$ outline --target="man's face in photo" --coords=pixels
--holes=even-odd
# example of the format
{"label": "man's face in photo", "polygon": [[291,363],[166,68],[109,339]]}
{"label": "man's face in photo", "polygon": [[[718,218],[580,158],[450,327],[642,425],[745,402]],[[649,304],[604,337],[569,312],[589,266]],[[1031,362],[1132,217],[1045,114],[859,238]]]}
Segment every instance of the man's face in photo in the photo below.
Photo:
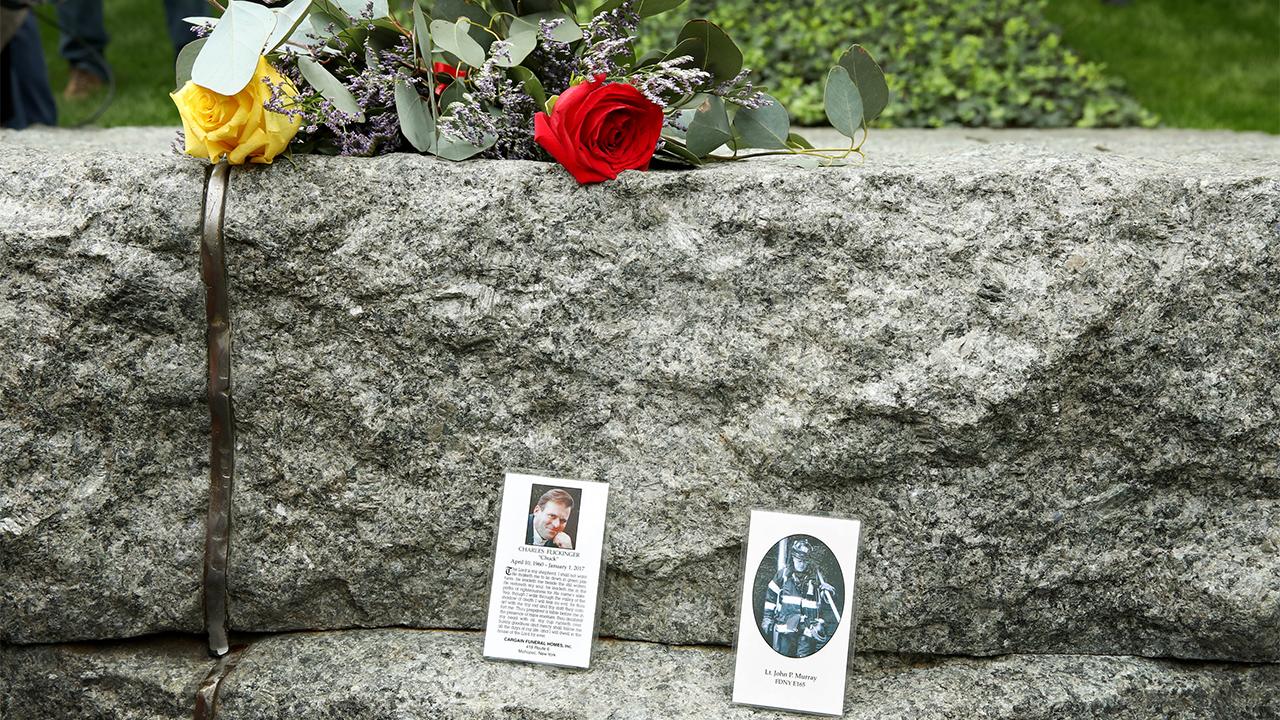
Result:
{"label": "man's face in photo", "polygon": [[807,572],[808,562],[807,555],[798,553],[792,557],[794,571],[801,574]]}
{"label": "man's face in photo", "polygon": [[534,517],[534,528],[539,537],[548,542],[565,529],[572,511],[557,501],[548,501],[542,506],[535,508]]}

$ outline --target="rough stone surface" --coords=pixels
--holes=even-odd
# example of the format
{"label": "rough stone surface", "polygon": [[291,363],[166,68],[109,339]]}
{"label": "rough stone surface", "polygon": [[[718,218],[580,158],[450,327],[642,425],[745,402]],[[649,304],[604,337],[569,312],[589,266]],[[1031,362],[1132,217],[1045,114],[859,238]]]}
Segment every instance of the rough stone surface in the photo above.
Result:
{"label": "rough stone surface", "polygon": [[[563,718],[783,718],[791,715],[730,705],[733,653],[727,648],[669,646],[625,641],[600,641],[590,669],[582,672],[482,659],[480,634],[413,630],[358,630],[276,636],[253,640],[221,683],[214,720],[347,720],[558,717]],[[966,718],[1023,720],[1096,717],[1275,718],[1280,711],[1280,666],[1159,661],[1131,657],[1010,655],[996,658],[935,658],[873,654],[856,655],[848,671],[845,718]],[[0,646],[0,717],[28,720],[128,720],[191,719],[197,687],[214,667],[198,639],[163,638],[151,640],[90,645]]]}
{"label": "rough stone surface", "polygon": [[[231,573],[233,625],[249,630],[390,625],[477,627],[481,618],[501,468],[537,467],[614,482],[611,557],[602,621],[605,634],[668,642],[728,642],[741,535],[750,506],[851,514],[867,521],[859,583],[860,648],[939,653],[1078,652],[1280,660],[1280,395],[1279,391],[1280,141],[1266,136],[1183,132],[877,132],[866,166],[808,172],[770,160],[684,173],[629,174],[609,185],[580,189],[557,167],[531,163],[448,163],[410,156],[371,160],[304,158],[235,174],[228,220],[241,458]],[[202,312],[195,245],[203,164],[166,156],[170,130],[0,132],[0,346],[14,361],[0,373],[0,638],[21,642],[199,629],[199,572],[207,455]]]}
{"label": "rough stone surface", "polygon": [[123,642],[0,647],[0,717],[9,720],[191,720],[197,688],[214,666],[201,642],[190,637],[169,637]]}
{"label": "rough stone surface", "polygon": [[169,158],[62,147],[57,140],[79,135],[44,132],[45,146],[12,143],[21,133],[0,133],[0,353],[6,360],[0,367],[0,640],[28,642],[137,635],[169,629],[194,631],[201,627],[200,580],[207,481],[208,422],[204,404],[203,301],[196,250],[205,172],[196,164]]}
{"label": "rough stone surface", "polygon": [[406,156],[367,160],[313,158],[233,175],[227,223],[237,337],[236,393],[241,445],[231,577],[233,626],[247,630],[357,626],[478,627],[482,619],[498,488],[503,467],[542,468],[613,483],[610,558],[602,630],[606,635],[678,643],[729,643],[746,512],[753,506],[860,517],[866,524],[859,581],[859,646],[870,650],[964,654],[1044,652],[1280,660],[1280,311],[1280,141],[1259,136],[1156,135],[1101,151],[1077,135],[1018,144],[900,133],[902,157],[886,149],[864,167],[806,171],[767,161],[681,173],[629,173],[611,185],[579,188],[556,166],[517,162],[464,165]]}
{"label": "rough stone surface", "polygon": [[[274,637],[252,646],[221,686],[219,720],[283,720],[391,718],[480,719],[551,717],[571,719],[686,718],[782,718],[794,715],[730,705],[733,654],[725,648],[677,647],[622,641],[600,641],[590,669],[584,672],[482,660],[480,635],[390,629]],[[1276,718],[1280,701],[1273,689],[1280,683],[1280,665],[1225,665],[1156,661],[1127,657],[1069,656],[1008,656],[988,659],[916,658],[874,654],[857,656],[848,670],[845,719],[1002,718],[1015,719],[1105,717]]]}

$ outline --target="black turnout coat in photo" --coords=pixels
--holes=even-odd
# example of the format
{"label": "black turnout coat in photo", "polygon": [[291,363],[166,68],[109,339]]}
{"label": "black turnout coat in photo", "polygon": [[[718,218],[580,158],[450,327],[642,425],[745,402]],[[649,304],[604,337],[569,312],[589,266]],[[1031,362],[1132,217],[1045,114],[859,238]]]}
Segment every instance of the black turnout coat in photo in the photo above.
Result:
{"label": "black turnout coat in photo", "polygon": [[775,633],[774,650],[791,657],[803,657],[815,652],[825,644],[836,627],[837,621],[831,605],[821,592],[822,585],[816,573],[799,574],[790,570],[780,570],[770,582],[766,591],[762,628],[767,633]]}

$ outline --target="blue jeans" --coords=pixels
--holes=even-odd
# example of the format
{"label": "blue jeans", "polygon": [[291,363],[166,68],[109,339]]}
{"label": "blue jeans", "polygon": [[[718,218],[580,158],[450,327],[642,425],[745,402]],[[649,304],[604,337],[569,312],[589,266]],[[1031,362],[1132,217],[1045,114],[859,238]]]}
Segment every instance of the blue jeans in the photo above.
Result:
{"label": "blue jeans", "polygon": [[[59,45],[59,53],[72,67],[89,71],[106,80],[108,72],[105,56],[109,36],[106,32],[103,13],[103,0],[58,0],[56,6],[58,23],[63,29]],[[195,37],[188,24],[182,21],[184,17],[209,15],[212,7],[204,0],[164,0],[167,30],[175,54]]]}
{"label": "blue jeans", "polygon": [[33,124],[56,125],[56,105],[49,85],[38,26],[33,15],[28,14],[16,33],[0,54],[3,74],[0,78],[0,125],[12,129],[21,129]]}

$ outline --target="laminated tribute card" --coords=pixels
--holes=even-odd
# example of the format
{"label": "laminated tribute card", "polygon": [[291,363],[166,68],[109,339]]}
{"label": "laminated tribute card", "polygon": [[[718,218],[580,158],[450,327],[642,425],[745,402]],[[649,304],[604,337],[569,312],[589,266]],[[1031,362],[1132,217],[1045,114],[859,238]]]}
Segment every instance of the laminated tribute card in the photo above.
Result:
{"label": "laminated tribute card", "polygon": [[847,664],[853,628],[856,561],[860,529],[860,521],[820,516],[794,515],[756,510],[751,513],[739,616],[733,702],[742,704],[828,715],[842,715]]}
{"label": "laminated tribute card", "polygon": [[596,626],[609,486],[605,483],[506,473],[496,543],[484,645],[484,657],[583,668],[589,667]]}

